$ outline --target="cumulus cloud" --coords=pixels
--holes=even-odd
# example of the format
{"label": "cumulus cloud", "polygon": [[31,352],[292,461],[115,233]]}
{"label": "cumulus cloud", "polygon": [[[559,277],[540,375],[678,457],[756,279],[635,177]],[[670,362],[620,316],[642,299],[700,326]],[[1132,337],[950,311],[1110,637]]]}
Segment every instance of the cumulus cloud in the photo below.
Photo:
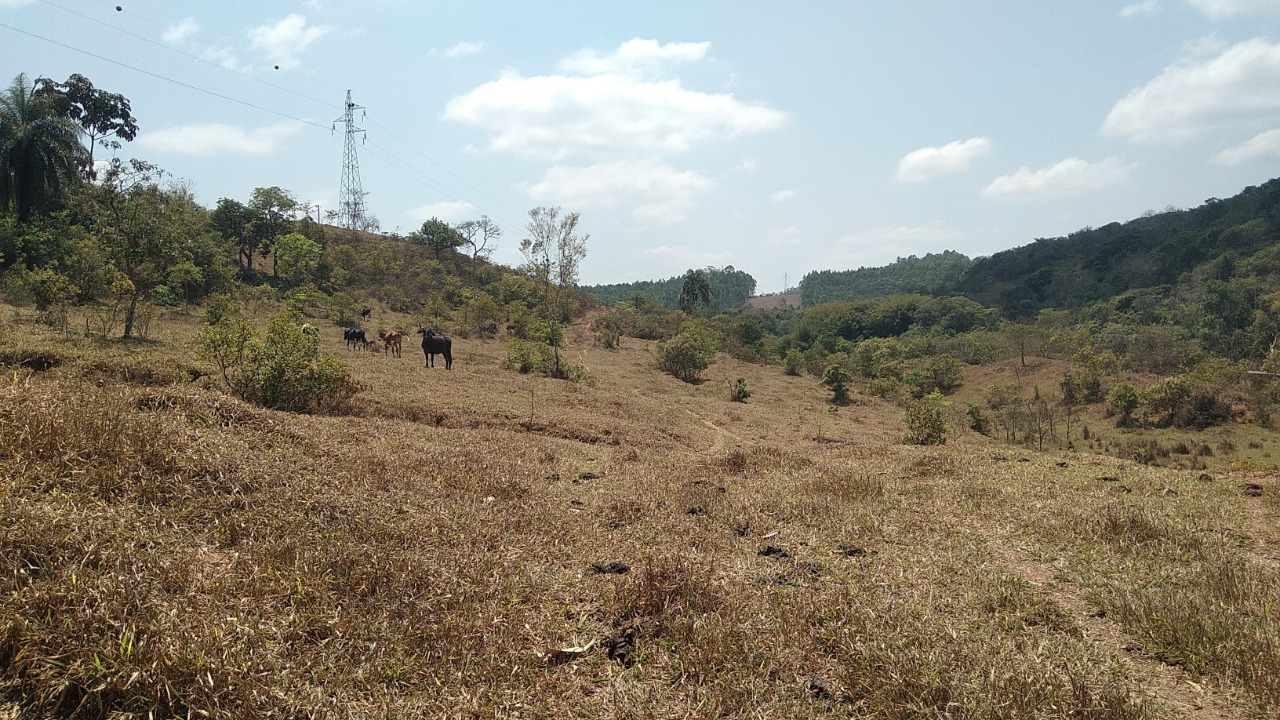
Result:
{"label": "cumulus cloud", "polygon": [[1280,45],[1259,38],[1235,44],[1216,57],[1203,62],[1183,61],[1168,67],[1157,77],[1120,100],[1108,114],[1103,127],[1104,135],[1144,142],[1164,142],[1185,140],[1217,129],[1256,126],[1262,123],[1274,123],[1280,115]]}
{"label": "cumulus cloud", "polygon": [[234,71],[241,72],[248,70],[249,68],[240,62],[238,57],[232,48],[216,48],[212,47],[206,49],[201,52],[200,57],[204,61],[212,63]]}
{"label": "cumulus cloud", "polygon": [[1132,167],[1112,158],[1096,163],[1090,163],[1078,158],[1069,158],[1039,170],[1034,170],[1024,167],[1012,174],[996,178],[981,191],[985,197],[1001,200],[1051,199],[1089,192],[1114,185],[1124,180]]}
{"label": "cumulus cloud", "polygon": [[525,188],[530,198],[537,202],[587,208],[631,207],[633,218],[648,223],[670,223],[683,220],[696,200],[714,185],[713,181],[693,171],[679,170],[653,160],[632,160],[599,163],[585,167],[557,165],[547,170],[541,180]]}
{"label": "cumulus cloud", "polygon": [[461,222],[474,214],[476,207],[472,203],[465,201],[442,201],[414,208],[405,213],[405,217],[414,224],[419,226],[426,221],[432,218],[436,218],[452,223]]}
{"label": "cumulus cloud", "polygon": [[1212,159],[1213,163],[1221,165],[1239,165],[1259,160],[1275,160],[1280,159],[1280,129],[1273,129],[1260,133],[1247,141],[1237,146],[1225,149]]}
{"label": "cumulus cloud", "polygon": [[189,17],[177,23],[167,26],[162,35],[162,40],[171,45],[180,45],[198,32],[200,27],[198,22],[193,18]]}
{"label": "cumulus cloud", "polygon": [[775,192],[770,195],[770,203],[780,204],[790,200],[796,196],[796,192],[789,189],[783,189]]}
{"label": "cumulus cloud", "polygon": [[453,97],[446,105],[444,118],[494,130],[488,149],[556,160],[580,153],[595,157],[615,155],[666,155],[686,151],[699,142],[766,131],[781,126],[787,115],[762,105],[741,102],[729,94],[712,94],[685,89],[676,79],[650,83],[624,74],[575,77],[559,75],[527,77],[512,71],[461,96]]}
{"label": "cumulus cloud", "polygon": [[1142,15],[1148,15],[1153,13],[1158,9],[1159,5],[1158,0],[1143,0],[1125,6],[1120,12],[1120,16],[1126,18],[1130,18]]}
{"label": "cumulus cloud", "polygon": [[200,124],[161,129],[141,134],[136,142],[150,150],[175,154],[207,156],[217,154],[235,154],[266,155],[275,152],[287,138],[300,130],[300,124],[291,122],[253,129],[218,123]]}
{"label": "cumulus cloud", "polygon": [[481,52],[483,48],[482,43],[476,42],[460,42],[445,50],[431,49],[431,55],[448,59],[454,59],[460,57],[477,54]]}
{"label": "cumulus cloud", "polygon": [[1212,18],[1222,18],[1240,15],[1275,14],[1280,8],[1274,0],[1190,0],[1190,3],[1206,15]]}
{"label": "cumulus cloud", "polygon": [[561,61],[559,65],[562,72],[583,75],[618,74],[645,76],[663,72],[673,65],[699,61],[705,58],[710,48],[710,42],[660,44],[654,39],[632,39],[622,43],[611,53],[604,55],[593,49],[584,49]]}
{"label": "cumulus cloud", "polygon": [[988,154],[993,146],[992,140],[984,137],[976,137],[961,141],[955,141],[940,147],[926,147],[910,152],[899,161],[896,177],[900,182],[918,182],[942,175],[964,171],[968,168],[971,160]]}
{"label": "cumulus cloud", "polygon": [[294,68],[300,65],[300,56],[314,41],[331,32],[332,28],[325,26],[308,26],[306,17],[301,14],[293,13],[274,23],[260,26],[249,31],[250,47],[259,52],[270,62],[285,70]]}

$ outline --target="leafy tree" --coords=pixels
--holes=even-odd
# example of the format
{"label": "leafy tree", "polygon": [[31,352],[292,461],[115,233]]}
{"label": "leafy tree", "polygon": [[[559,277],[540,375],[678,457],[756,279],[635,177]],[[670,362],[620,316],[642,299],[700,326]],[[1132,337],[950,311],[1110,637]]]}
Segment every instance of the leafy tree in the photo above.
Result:
{"label": "leafy tree", "polygon": [[[263,259],[274,253],[276,238],[294,231],[296,226],[293,216],[299,207],[298,201],[287,191],[276,186],[256,188],[252,193],[249,208],[252,213],[249,229],[252,243]],[[278,277],[278,256],[273,256],[273,277]]]}
{"label": "leafy tree", "polygon": [[852,373],[842,365],[834,363],[826,367],[822,376],[822,383],[831,389],[833,393],[833,402],[846,405],[849,401],[849,384],[853,377]]}
{"label": "leafy tree", "polygon": [[149,163],[133,159],[128,165],[114,159],[101,184],[91,187],[84,195],[83,212],[93,233],[99,239],[107,261],[132,284],[124,319],[124,337],[131,337],[139,304],[148,300],[156,289],[169,281],[172,272],[191,280],[191,274],[183,264],[189,262],[198,269],[208,268],[218,275],[222,252],[209,225],[208,214],[195,200],[188,189],[179,185],[160,186],[165,173]]}
{"label": "leafy tree", "polygon": [[688,314],[694,314],[699,307],[710,307],[712,303],[711,289],[706,271],[690,269],[683,276],[681,289],[679,298],[680,310]]}
{"label": "leafy tree", "polygon": [[423,223],[419,230],[410,233],[409,239],[430,248],[434,253],[435,259],[439,260],[442,252],[458,248],[467,242],[466,238],[457,230],[438,218],[433,217]]}
{"label": "leafy tree", "polygon": [[544,307],[549,318],[561,320],[567,319],[571,311],[569,294],[576,284],[579,264],[587,254],[586,243],[590,236],[580,236],[576,233],[581,214],[574,212],[561,215],[561,207],[535,207],[529,211],[530,220],[526,227],[529,235],[521,241],[520,250],[525,259],[527,269],[542,286]]}
{"label": "leafy tree", "polygon": [[132,142],[138,131],[136,119],[132,117],[129,101],[122,95],[95,88],[87,78],[79,74],[72,74],[65,83],[56,83],[47,78],[37,79],[35,94],[50,98],[64,117],[76,123],[81,127],[88,138],[88,176],[96,179],[96,171],[94,167],[94,147],[100,143],[105,147],[119,148],[119,142],[107,139],[113,137]]}
{"label": "leafy tree", "polygon": [[1129,383],[1122,382],[1115,385],[1107,395],[1107,406],[1114,412],[1120,415],[1116,425],[1122,427],[1131,423],[1133,413],[1138,407],[1140,400],[1139,392]]}
{"label": "leafy tree", "polygon": [[321,254],[321,248],[316,242],[301,233],[294,232],[279,236],[274,241],[275,254],[281,277],[286,287],[296,287],[311,282]]}
{"label": "leafy tree", "polygon": [[79,131],[75,124],[64,117],[51,97],[36,94],[23,73],[19,74],[6,92],[0,95],[0,210],[15,213],[18,221],[23,224],[62,198],[79,183],[79,169],[87,163],[87,157],[79,140]]}
{"label": "leafy tree", "polygon": [[235,243],[238,249],[237,261],[243,273],[248,275],[253,273],[253,261],[258,241],[253,229],[254,213],[249,207],[233,199],[221,198],[211,214],[212,225],[224,238]]}

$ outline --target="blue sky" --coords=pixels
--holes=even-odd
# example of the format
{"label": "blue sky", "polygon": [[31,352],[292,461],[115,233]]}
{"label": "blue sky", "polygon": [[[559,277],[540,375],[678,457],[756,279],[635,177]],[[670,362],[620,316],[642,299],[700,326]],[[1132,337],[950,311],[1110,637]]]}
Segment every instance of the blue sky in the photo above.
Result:
{"label": "blue sky", "polygon": [[359,166],[367,206],[385,229],[408,233],[432,215],[454,223],[487,215],[504,228],[494,259],[516,265],[529,208],[553,204],[581,214],[580,230],[591,235],[580,279],[585,284],[667,278],[692,267],[733,265],[754,275],[763,294],[796,284],[806,271],[884,265],[899,257],[951,249],[976,256],[1171,207],[1191,207],[1280,175],[1280,0],[1140,0],[1133,2],[811,2],[443,3],[402,0],[182,3],[165,0],[0,0],[0,44],[6,83],[21,72],[62,81],[74,72],[130,99],[141,133],[119,153],[152,161],[189,184],[207,207],[226,196],[246,202],[255,186],[281,186],[305,202],[337,207],[344,134],[332,131],[348,89],[363,110]]}

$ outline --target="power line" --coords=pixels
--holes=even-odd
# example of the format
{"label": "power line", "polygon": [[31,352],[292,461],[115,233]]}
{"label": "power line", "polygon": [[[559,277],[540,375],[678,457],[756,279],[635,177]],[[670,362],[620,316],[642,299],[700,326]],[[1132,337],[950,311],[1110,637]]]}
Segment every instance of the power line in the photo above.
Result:
{"label": "power line", "polygon": [[122,67],[202,93],[248,107],[319,128],[326,129],[321,125],[312,121],[297,117],[218,93],[146,70],[69,45],[1,22],[0,27],[76,52]]}
{"label": "power line", "polygon": [[[293,90],[270,82],[226,66],[189,53],[169,45],[155,41],[151,39],[58,4],[48,0],[38,0],[42,3],[111,29],[165,50],[217,68],[244,78],[323,105],[327,107],[332,107],[332,103]],[[158,25],[162,24],[144,17],[148,22]]]}

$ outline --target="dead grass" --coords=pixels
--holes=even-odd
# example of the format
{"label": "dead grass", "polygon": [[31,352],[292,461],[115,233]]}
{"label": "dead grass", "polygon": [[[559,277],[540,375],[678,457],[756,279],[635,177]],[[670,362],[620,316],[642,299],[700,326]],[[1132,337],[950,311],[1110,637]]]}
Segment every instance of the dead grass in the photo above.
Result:
{"label": "dead grass", "polygon": [[[453,372],[424,368],[421,359],[347,352],[335,328],[323,328],[323,347],[351,363],[364,389],[348,417],[314,417],[249,408],[191,371],[193,320],[179,316],[158,327],[159,344],[104,347],[24,325],[22,349],[0,338],[0,357],[60,357],[43,369],[6,361],[0,400],[0,688],[30,710],[61,716],[358,717],[885,717],[1157,718],[1174,715],[1133,663],[1175,663],[1237,712],[1275,713],[1276,573],[1254,561],[1239,483],[1226,471],[1212,479],[1090,455],[1017,452],[965,433],[938,449],[899,446],[901,410],[873,400],[830,413],[817,381],[720,358],[701,387],[683,384],[652,369],[649,343],[626,338],[617,352],[571,341],[567,358],[588,368],[593,384],[575,384],[501,371],[502,342],[461,341]],[[1017,574],[1012,555],[1044,558],[1065,581],[1086,590],[1106,619],[1143,640],[1136,656],[1095,641],[1067,599]],[[721,389],[735,377],[745,377],[753,395],[747,404],[731,403]],[[1275,501],[1264,493],[1261,516],[1274,532]],[[588,572],[592,563],[629,565],[626,574]]]}

